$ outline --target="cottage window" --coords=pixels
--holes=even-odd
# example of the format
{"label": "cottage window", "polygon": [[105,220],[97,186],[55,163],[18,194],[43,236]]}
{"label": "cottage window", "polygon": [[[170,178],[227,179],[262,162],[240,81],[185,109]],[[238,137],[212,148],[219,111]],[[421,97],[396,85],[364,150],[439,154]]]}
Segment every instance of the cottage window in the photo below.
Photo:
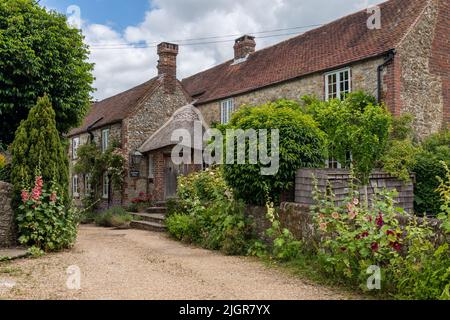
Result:
{"label": "cottage window", "polygon": [[92,175],[86,174],[85,177],[85,195],[89,195],[92,191],[92,186],[90,182],[91,176]]}
{"label": "cottage window", "polygon": [[73,197],[79,197],[79,184],[78,175],[74,175],[72,178],[72,191]]}
{"label": "cottage window", "polygon": [[78,137],[76,137],[72,139],[72,159],[75,160],[78,158],[77,153],[80,143],[80,138]]}
{"label": "cottage window", "polygon": [[108,199],[109,197],[109,178],[107,173],[105,172],[103,176],[103,186],[102,195],[104,199]]}
{"label": "cottage window", "polygon": [[154,162],[153,155],[149,155],[148,158],[148,169],[149,167],[148,173],[148,177],[149,179],[153,179],[154,177]]}
{"label": "cottage window", "polygon": [[325,96],[327,101],[331,99],[339,99],[343,100],[347,94],[351,92],[351,72],[349,68],[340,70],[325,74]]}
{"label": "cottage window", "polygon": [[102,152],[104,152],[108,149],[109,145],[109,135],[110,131],[109,129],[105,129],[103,130],[102,131]]}
{"label": "cottage window", "polygon": [[233,99],[228,99],[221,102],[221,122],[222,124],[226,124],[230,121],[232,113],[234,112],[234,103]]}

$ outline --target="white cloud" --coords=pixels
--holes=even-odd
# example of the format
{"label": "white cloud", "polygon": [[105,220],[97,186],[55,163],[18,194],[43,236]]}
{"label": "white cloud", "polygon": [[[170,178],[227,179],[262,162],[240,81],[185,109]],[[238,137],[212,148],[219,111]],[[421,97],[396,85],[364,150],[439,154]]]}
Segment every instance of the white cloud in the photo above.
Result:
{"label": "white cloud", "polygon": [[[171,41],[183,39],[194,39],[221,35],[231,35],[325,23],[355,11],[380,2],[380,0],[258,0],[152,0],[152,10],[146,13],[144,21],[133,26],[128,26],[123,33],[118,33],[109,26],[94,24],[84,24],[83,29],[87,42],[92,45],[91,61],[96,64],[94,73],[96,78],[95,87],[99,90],[94,94],[97,99],[102,99],[125,90],[145,81],[156,75],[156,65],[158,59],[154,45],[162,41]],[[233,42],[228,42],[197,45],[181,46],[178,61],[178,77],[181,79],[229,59],[233,57]],[[258,49],[271,45],[293,35],[281,37],[261,38],[256,40]],[[132,44],[146,43],[150,48],[143,48],[100,49],[99,47],[112,47],[118,44]],[[216,39],[201,40],[197,42],[208,42],[216,40],[232,40],[233,37]]]}

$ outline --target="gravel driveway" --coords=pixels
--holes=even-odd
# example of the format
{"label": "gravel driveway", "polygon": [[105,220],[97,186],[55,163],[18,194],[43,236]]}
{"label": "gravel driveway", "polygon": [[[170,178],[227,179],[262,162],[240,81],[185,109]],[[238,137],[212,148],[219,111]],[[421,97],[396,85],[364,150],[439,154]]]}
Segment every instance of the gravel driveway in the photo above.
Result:
{"label": "gravel driveway", "polygon": [[[47,255],[38,259],[17,260],[12,262],[0,262],[0,299],[140,299],[194,299],[248,300],[273,299],[303,300],[314,299],[349,299],[348,295],[303,280],[266,266],[258,259],[226,256],[219,253],[187,246],[169,239],[167,235],[136,230],[116,230],[99,228],[92,226],[81,226],[76,246],[71,250],[60,253]],[[71,266],[78,266],[81,271],[81,285],[79,290],[69,290],[66,284],[68,277],[66,269]]]}

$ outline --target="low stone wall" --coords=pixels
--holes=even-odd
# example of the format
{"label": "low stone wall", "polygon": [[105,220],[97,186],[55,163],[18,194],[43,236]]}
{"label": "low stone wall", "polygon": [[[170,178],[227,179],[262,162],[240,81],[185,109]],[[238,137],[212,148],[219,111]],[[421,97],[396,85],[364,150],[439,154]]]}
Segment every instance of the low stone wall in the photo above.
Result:
{"label": "low stone wall", "polygon": [[[349,192],[350,180],[350,173],[348,170],[334,169],[302,169],[297,172],[295,184],[295,202],[306,205],[313,205],[314,201],[312,193],[314,189],[314,178],[320,191],[325,192],[328,186],[331,185],[337,204],[342,204],[342,202]],[[413,182],[406,183],[384,172],[376,171],[371,175],[368,187],[368,195],[370,200],[377,189],[381,191],[384,189],[391,190],[395,189],[398,193],[397,202],[396,206],[402,208],[409,213],[414,213],[414,187]],[[365,194],[362,188],[360,191],[361,195]]]}
{"label": "low stone wall", "polygon": [[[312,248],[318,243],[320,242],[320,235],[316,230],[314,223],[313,216],[310,211],[310,206],[302,204],[287,202],[281,204],[278,214],[281,226],[290,230],[296,239],[301,240],[305,243],[307,247]],[[247,207],[247,216],[251,217],[254,223],[253,226],[255,233],[262,239],[266,241],[270,240],[265,234],[265,232],[271,225],[266,216],[267,212],[267,207]],[[434,242],[438,244],[446,242],[450,242],[450,237],[445,235],[440,227],[441,222],[436,219],[427,219],[429,226],[435,231]],[[406,226],[411,218],[413,217],[409,215],[403,216],[398,215],[400,226]],[[419,219],[419,225],[423,220]]]}
{"label": "low stone wall", "polygon": [[0,181],[0,247],[10,247],[16,245],[16,238],[14,218],[14,213],[11,204],[12,189],[12,185],[4,182]]}

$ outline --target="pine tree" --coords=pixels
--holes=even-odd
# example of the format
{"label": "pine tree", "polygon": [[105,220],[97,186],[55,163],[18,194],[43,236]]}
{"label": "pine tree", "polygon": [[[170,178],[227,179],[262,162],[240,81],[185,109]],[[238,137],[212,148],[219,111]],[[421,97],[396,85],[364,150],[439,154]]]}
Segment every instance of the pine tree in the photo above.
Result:
{"label": "pine tree", "polygon": [[64,197],[68,202],[68,158],[66,149],[63,145],[56,126],[55,113],[49,98],[46,94],[44,97],[38,99],[37,103],[30,111],[27,119],[22,121],[16,132],[14,141],[11,148],[12,158],[12,169],[11,180],[17,193],[24,187],[33,185],[37,172],[41,175],[45,183],[55,183],[58,188],[64,192]]}

